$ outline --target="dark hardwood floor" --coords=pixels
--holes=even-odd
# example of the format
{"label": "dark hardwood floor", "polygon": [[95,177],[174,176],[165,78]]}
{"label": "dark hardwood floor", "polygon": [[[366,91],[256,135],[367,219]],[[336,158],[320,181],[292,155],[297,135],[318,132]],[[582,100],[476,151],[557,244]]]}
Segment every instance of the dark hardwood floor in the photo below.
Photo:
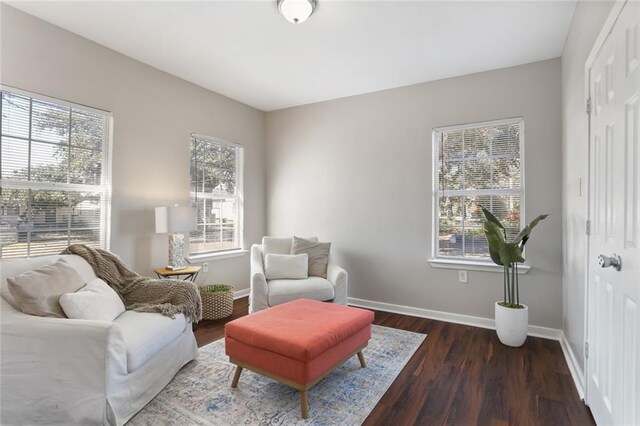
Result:
{"label": "dark hardwood floor", "polygon": [[[376,311],[374,324],[428,334],[425,340],[366,420],[364,425],[508,425],[595,425],[588,409],[579,398],[558,342],[550,340],[529,337],[522,348],[510,348],[502,345],[497,338],[495,331],[415,317]],[[235,300],[233,315],[223,320],[201,322],[195,333],[198,345],[202,346],[223,337],[225,323],[248,314],[248,298]]]}

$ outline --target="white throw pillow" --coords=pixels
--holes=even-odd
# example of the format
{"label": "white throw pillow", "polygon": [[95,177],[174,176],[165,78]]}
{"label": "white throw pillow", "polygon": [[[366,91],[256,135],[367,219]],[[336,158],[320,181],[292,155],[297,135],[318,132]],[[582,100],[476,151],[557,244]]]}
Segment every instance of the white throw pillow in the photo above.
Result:
{"label": "white throw pillow", "polygon": [[265,276],[267,280],[276,279],[304,279],[308,278],[308,256],[306,253],[297,255],[289,255],[268,253],[265,257]]}
{"label": "white throw pillow", "polygon": [[94,320],[111,322],[122,313],[126,310],[122,301],[116,292],[100,278],[95,278],[82,288],[74,293],[68,293],[61,296],[59,302],[68,318]]}

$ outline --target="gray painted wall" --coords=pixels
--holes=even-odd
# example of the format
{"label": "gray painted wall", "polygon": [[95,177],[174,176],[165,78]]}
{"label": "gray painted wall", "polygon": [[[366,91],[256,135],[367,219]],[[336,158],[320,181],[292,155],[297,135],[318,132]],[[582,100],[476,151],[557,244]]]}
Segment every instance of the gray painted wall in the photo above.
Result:
{"label": "gray painted wall", "polygon": [[585,106],[585,62],[600,31],[612,7],[613,2],[578,2],[569,34],[562,57],[562,109],[563,125],[562,146],[563,154],[562,175],[563,199],[563,256],[564,260],[563,275],[563,315],[562,328],[580,365],[584,368],[583,344],[584,340],[585,292],[585,275],[587,268],[585,256],[586,244],[585,230],[587,214],[588,154],[588,124]]}
{"label": "gray painted wall", "polygon": [[333,242],[332,253],[349,272],[349,296],[376,301],[461,314],[493,318],[494,302],[502,297],[502,276],[498,273],[469,271],[469,284],[459,284],[457,271],[431,268],[427,261],[431,254],[431,181],[432,171],[431,132],[433,127],[517,116],[525,117],[526,216],[529,220],[541,213],[552,214],[536,231],[527,247],[527,258],[533,269],[521,278],[521,300],[530,306],[530,324],[556,328],[561,326],[562,231],[561,212],[561,64],[560,58],[526,65],[421,84],[266,113],[267,230],[270,235],[318,235],[322,240]]}
{"label": "gray painted wall", "polygon": [[[195,132],[243,144],[245,148],[245,247],[260,240],[265,230],[264,195],[264,113],[143,64],[109,49],[12,8],[1,5],[1,69],[0,80],[3,84],[65,100],[111,111],[114,117],[112,223],[111,248],[139,273],[151,274],[153,268],[167,263],[167,236],[154,234],[154,207],[189,202],[189,132]],[[242,289],[248,287],[249,276],[248,255],[237,258],[218,260],[211,264],[207,282],[229,282]]]}

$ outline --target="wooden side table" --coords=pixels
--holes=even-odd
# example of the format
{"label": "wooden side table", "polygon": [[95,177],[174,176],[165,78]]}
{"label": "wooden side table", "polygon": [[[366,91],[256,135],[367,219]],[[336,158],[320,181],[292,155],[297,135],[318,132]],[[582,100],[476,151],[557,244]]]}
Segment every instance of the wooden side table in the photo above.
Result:
{"label": "wooden side table", "polygon": [[197,276],[201,269],[201,266],[188,266],[182,269],[176,270],[172,270],[165,268],[159,268],[153,270],[160,279],[176,279],[194,282]]}

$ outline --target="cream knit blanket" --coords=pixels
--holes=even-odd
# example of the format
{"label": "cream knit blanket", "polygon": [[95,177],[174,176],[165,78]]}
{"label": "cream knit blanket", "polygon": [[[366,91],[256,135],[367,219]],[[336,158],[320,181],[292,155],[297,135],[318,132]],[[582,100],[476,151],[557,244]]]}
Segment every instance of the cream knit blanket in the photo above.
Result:
{"label": "cream knit blanket", "polygon": [[191,322],[196,323],[202,319],[202,307],[200,294],[197,286],[193,282],[177,280],[155,279],[141,276],[126,267],[120,258],[113,254],[104,250],[91,248],[82,244],[74,244],[65,249],[61,254],[73,254],[81,256],[92,266],[95,274],[115,290],[123,301],[127,310],[131,310],[139,312],[155,312],[174,318],[176,314],[183,313]]}

